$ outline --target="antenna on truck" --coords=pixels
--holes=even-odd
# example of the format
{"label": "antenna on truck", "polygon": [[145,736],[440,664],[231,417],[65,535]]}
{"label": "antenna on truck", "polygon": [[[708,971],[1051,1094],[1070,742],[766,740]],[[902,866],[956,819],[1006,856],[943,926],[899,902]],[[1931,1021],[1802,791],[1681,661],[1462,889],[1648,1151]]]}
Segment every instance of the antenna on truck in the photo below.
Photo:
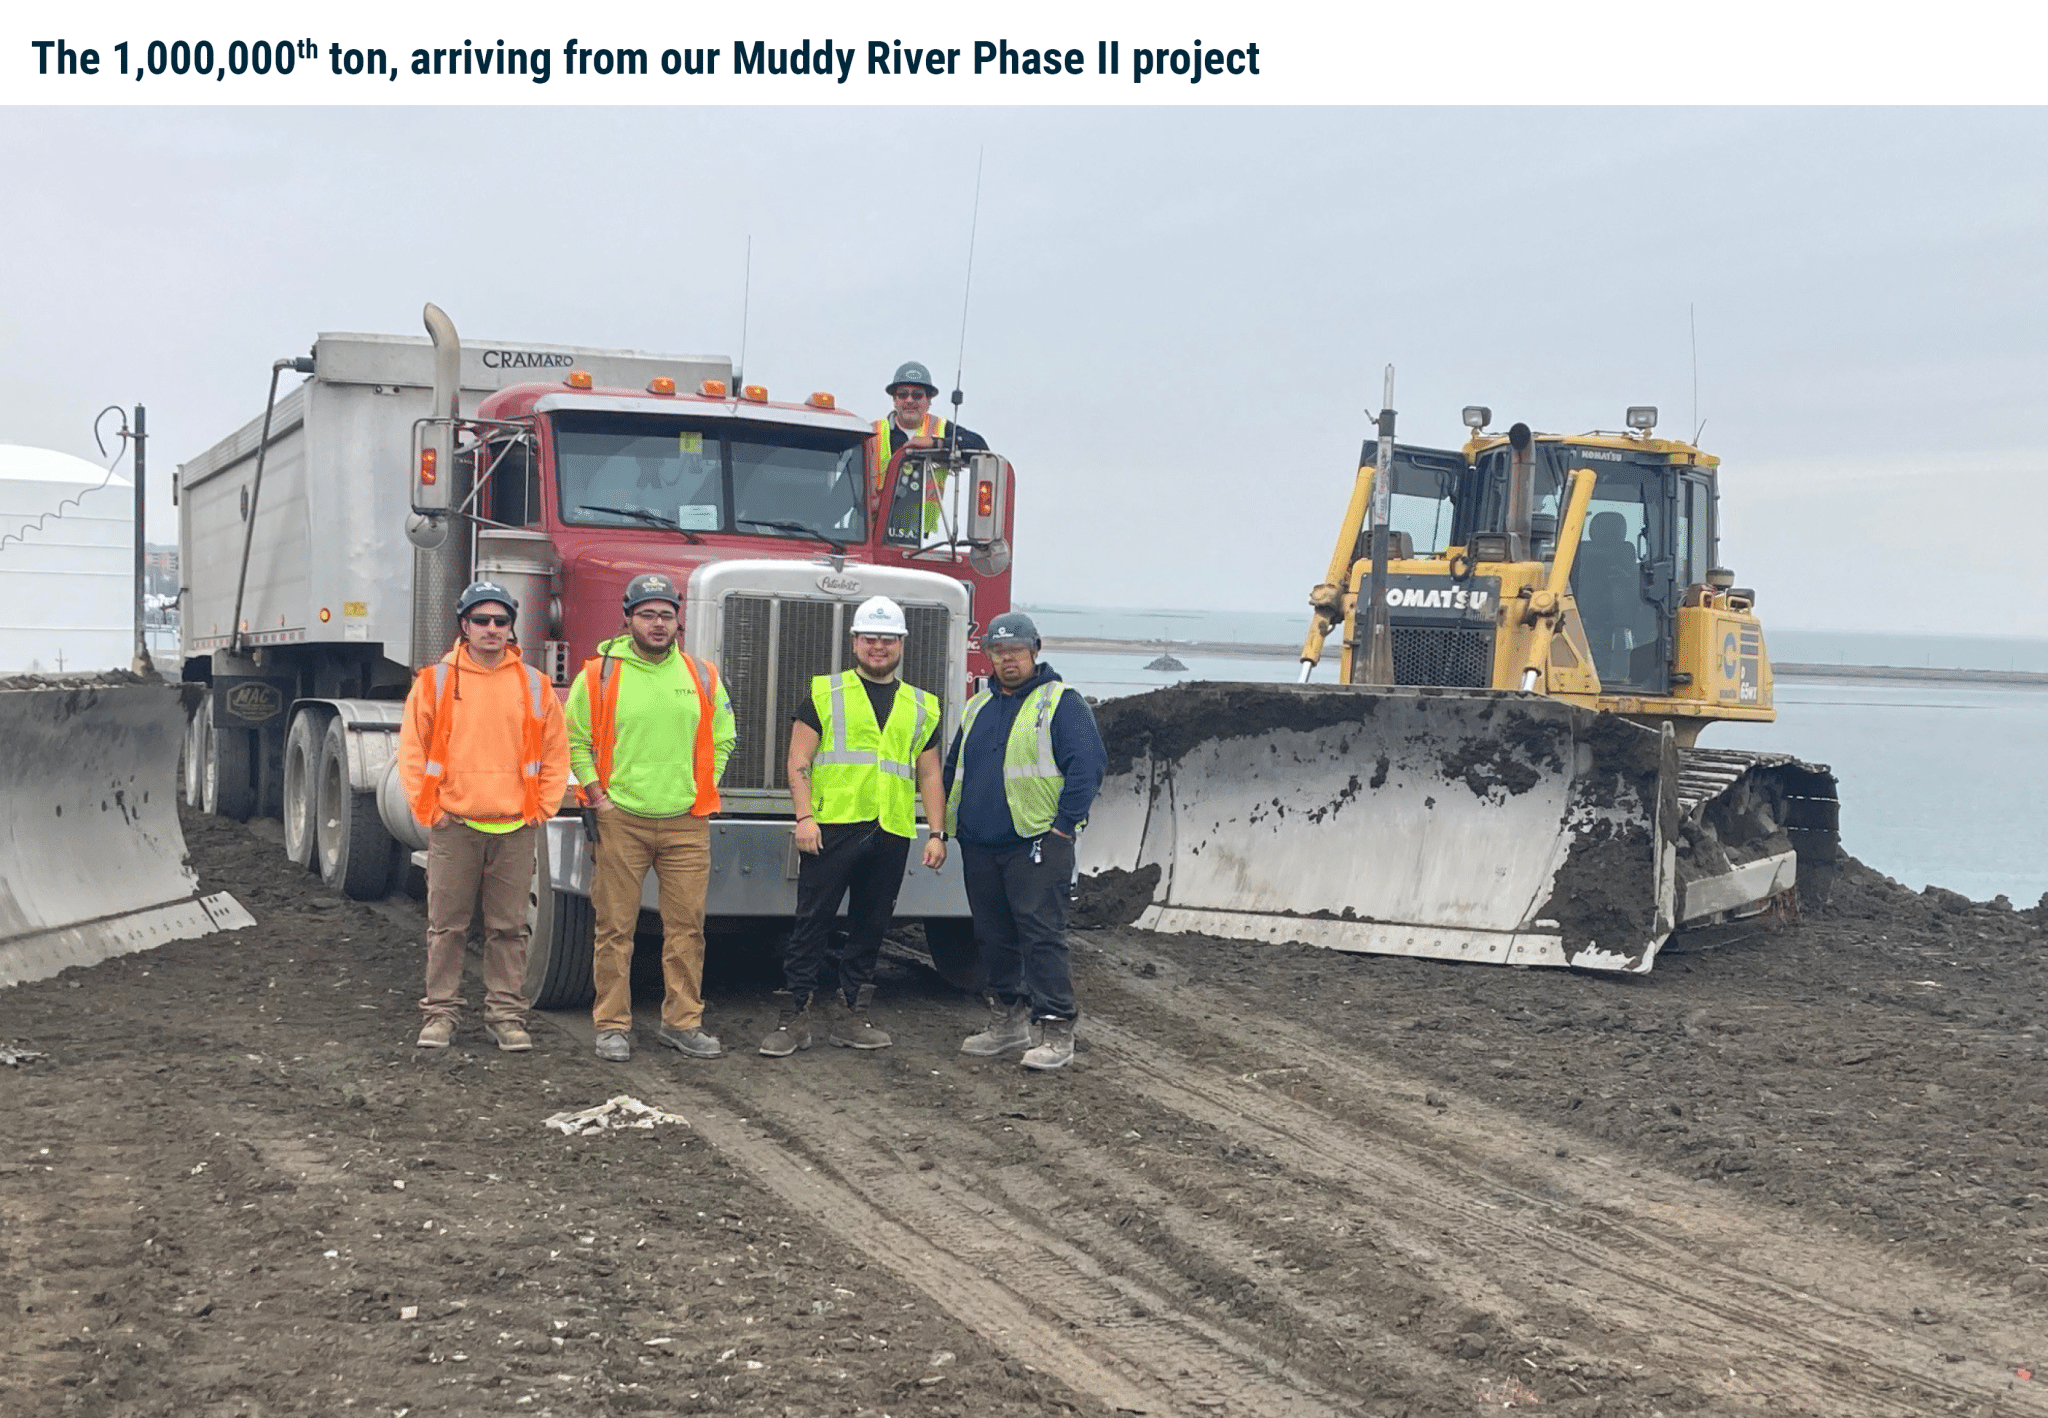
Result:
{"label": "antenna on truck", "polygon": [[1698,364],[1695,307],[1689,302],[1688,315],[1692,370],[1692,399],[1695,430],[1691,441],[1696,447],[1705,422],[1698,416]]}
{"label": "antenna on truck", "polygon": [[734,372],[732,393],[737,397],[743,387],[743,383],[750,309],[751,257],[752,238],[750,233],[747,238],[746,254],[743,279],[743,297],[742,334],[739,359]]}
{"label": "antenna on truck", "polygon": [[949,424],[948,455],[958,455],[958,413],[964,398],[961,387],[961,376],[964,369],[964,349],[967,327],[974,251],[978,229],[978,208],[985,148],[978,148],[976,182],[971,212],[970,235],[965,280],[963,286],[963,304],[959,344],[956,356],[956,377],[950,400],[954,414]]}

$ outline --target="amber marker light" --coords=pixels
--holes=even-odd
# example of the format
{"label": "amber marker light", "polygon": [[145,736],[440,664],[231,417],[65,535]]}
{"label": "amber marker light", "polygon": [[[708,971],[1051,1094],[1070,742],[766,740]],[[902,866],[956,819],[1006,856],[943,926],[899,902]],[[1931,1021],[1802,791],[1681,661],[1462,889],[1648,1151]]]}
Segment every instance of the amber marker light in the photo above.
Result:
{"label": "amber marker light", "polygon": [[831,409],[836,408],[836,399],[832,393],[821,391],[811,393],[807,401],[812,406],[824,409]]}
{"label": "amber marker light", "polygon": [[741,396],[749,401],[766,402],[768,395],[766,387],[758,384],[744,385]]}
{"label": "amber marker light", "polygon": [[994,488],[992,481],[982,480],[977,483],[976,499],[977,515],[984,517],[993,516]]}
{"label": "amber marker light", "polygon": [[647,388],[650,393],[658,395],[673,395],[676,391],[676,384],[673,378],[666,376],[654,376],[649,382]]}
{"label": "amber marker light", "polygon": [[563,381],[568,387],[581,390],[590,390],[593,386],[593,377],[588,371],[580,370],[571,370]]}
{"label": "amber marker light", "polygon": [[326,607],[321,607],[318,613],[318,618],[323,624],[328,623],[331,619],[331,613],[330,609]]}
{"label": "amber marker light", "polygon": [[707,378],[700,382],[699,393],[705,397],[724,398],[727,393],[727,386],[725,381]]}
{"label": "amber marker light", "polygon": [[437,465],[438,457],[437,450],[431,447],[421,449],[419,468],[419,482],[425,486],[433,486],[437,480]]}

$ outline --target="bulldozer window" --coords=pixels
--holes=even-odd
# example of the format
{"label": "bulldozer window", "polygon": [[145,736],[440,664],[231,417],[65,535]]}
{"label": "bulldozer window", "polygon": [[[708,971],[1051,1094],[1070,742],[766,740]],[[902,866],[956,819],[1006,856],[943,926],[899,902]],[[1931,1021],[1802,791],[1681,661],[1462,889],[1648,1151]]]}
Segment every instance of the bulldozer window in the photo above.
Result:
{"label": "bulldozer window", "polygon": [[1662,624],[1657,604],[1647,594],[1643,566],[1652,559],[1652,512],[1660,482],[1653,475],[1630,470],[1601,468],[1572,572],[1572,589],[1603,687],[1647,688],[1662,692],[1669,686],[1664,679]]}

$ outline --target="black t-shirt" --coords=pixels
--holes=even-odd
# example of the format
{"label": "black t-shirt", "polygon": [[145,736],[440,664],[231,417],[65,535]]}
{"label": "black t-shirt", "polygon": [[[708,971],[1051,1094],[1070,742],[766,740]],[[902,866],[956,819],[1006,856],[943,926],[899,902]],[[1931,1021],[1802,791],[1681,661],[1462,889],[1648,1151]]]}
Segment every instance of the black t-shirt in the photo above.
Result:
{"label": "black t-shirt", "polygon": [[[893,678],[881,684],[856,674],[857,678],[866,692],[877,724],[886,725],[901,679]],[[793,717],[795,722],[804,724],[822,737],[823,729],[813,701],[807,696],[799,704]],[[912,756],[913,760],[926,749],[932,747],[940,728],[940,722],[935,718],[930,727],[925,742],[916,746]]]}

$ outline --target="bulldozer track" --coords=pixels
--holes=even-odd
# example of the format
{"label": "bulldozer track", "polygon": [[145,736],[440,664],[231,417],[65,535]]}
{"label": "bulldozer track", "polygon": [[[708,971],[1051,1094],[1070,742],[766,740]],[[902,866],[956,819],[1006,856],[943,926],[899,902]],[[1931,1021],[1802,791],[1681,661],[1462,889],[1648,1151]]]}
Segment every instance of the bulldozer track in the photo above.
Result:
{"label": "bulldozer track", "polygon": [[[1454,1121],[1415,1109],[1427,1087],[1381,1064],[1330,1051],[1306,1031],[1260,1016],[1261,1051],[1289,1061],[1271,1076],[1298,1086],[1311,1077],[1327,1085],[1328,1099],[1312,1105],[1278,1090],[1257,1069],[1237,1074],[1162,1054],[1156,1044],[1096,1019],[1089,1031],[1136,1086],[1168,1107],[1245,1139],[1292,1168],[1370,1196],[1368,1217],[1450,1289],[1485,1294],[1511,1275],[1552,1304],[1577,1305],[1616,1330],[1634,1331],[1652,1354],[1693,1369],[1726,1400],[1799,1412],[1918,1415],[1999,1398],[1999,1412],[2048,1414],[2048,1396],[2012,1388],[2010,1375],[1991,1354],[2025,1353],[2037,1322],[1975,1296],[1957,1280],[1900,1263],[1847,1239],[1819,1243],[1718,1197],[1700,1198],[1700,1185],[1586,1152],[1585,1144],[1459,1098]],[[1207,1026],[1232,1013],[1220,990],[1133,982],[1146,1003]],[[1941,1313],[1953,1328],[1932,1337],[1913,1322],[1915,1309]],[[1567,1153],[1581,1165],[1563,1168],[1547,1161]]]}

